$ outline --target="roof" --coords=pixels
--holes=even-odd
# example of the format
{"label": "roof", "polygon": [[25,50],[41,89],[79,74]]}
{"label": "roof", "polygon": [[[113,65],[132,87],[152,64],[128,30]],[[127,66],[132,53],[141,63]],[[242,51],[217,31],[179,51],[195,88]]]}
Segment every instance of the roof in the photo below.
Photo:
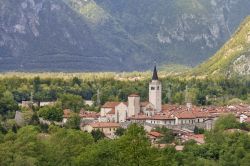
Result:
{"label": "roof", "polygon": [[122,102],[107,102],[101,107],[104,108],[113,108],[120,104]]}
{"label": "roof", "polygon": [[158,75],[157,70],[155,65],[153,73],[152,80],[158,80]]}
{"label": "roof", "polygon": [[130,94],[129,97],[141,97],[137,94]]}
{"label": "roof", "polygon": [[64,115],[63,113],[63,118],[68,118],[72,116],[72,111],[70,109],[67,109],[63,110]]}
{"label": "roof", "polygon": [[182,111],[184,112],[179,112],[181,113],[177,114],[177,118],[182,119],[195,119],[196,118],[194,114],[192,112],[188,111]]}
{"label": "roof", "polygon": [[250,117],[246,118],[244,122],[249,123],[250,123]]}
{"label": "roof", "polygon": [[153,116],[149,119],[156,120],[174,120],[175,118],[170,116],[164,115],[155,115]]}
{"label": "roof", "polygon": [[80,117],[83,118],[92,118],[96,119],[100,116],[99,113],[91,111],[86,111],[82,109],[79,114]]}
{"label": "roof", "polygon": [[151,118],[145,115],[136,115],[138,116],[133,116],[128,118],[128,119],[135,120],[146,120]]}
{"label": "roof", "polygon": [[112,115],[115,114],[115,108],[111,108],[113,109],[106,114]]}
{"label": "roof", "polygon": [[105,122],[93,122],[95,123],[90,123],[89,125],[94,128],[117,128],[121,126],[117,123]]}
{"label": "roof", "polygon": [[154,137],[162,137],[162,134],[158,132],[154,131],[152,131],[148,134]]}

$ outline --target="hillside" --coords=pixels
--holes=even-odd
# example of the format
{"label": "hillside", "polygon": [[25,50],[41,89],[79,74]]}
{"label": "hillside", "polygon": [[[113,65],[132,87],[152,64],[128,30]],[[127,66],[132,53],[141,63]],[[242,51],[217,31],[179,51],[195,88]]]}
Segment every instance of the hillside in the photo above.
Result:
{"label": "hillside", "polygon": [[248,8],[250,1],[246,0],[215,0],[211,1],[203,0],[193,0],[189,3],[185,0],[118,0],[35,0],[0,0],[0,71],[122,71],[145,70],[151,68],[155,60],[161,65],[168,64],[178,64],[190,66],[194,66],[206,59],[216,51],[228,38],[245,16],[250,14]]}
{"label": "hillside", "polygon": [[215,55],[205,62],[196,68],[192,74],[198,76],[226,76],[228,77],[236,75],[237,76],[246,76],[250,75],[250,16],[248,16],[239,27],[235,33],[231,38]]}

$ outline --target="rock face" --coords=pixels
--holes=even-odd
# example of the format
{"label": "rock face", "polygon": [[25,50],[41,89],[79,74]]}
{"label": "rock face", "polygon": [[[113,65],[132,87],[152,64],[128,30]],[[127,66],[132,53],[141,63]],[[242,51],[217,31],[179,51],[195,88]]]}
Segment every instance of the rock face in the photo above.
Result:
{"label": "rock face", "polygon": [[250,32],[248,32],[247,39],[247,43],[250,43]]}
{"label": "rock face", "polygon": [[248,7],[250,4],[250,0],[192,0],[188,3],[184,0],[104,0],[0,0],[0,71],[8,71],[12,70],[23,71],[37,70],[48,71],[119,71],[144,70],[149,68],[155,60],[160,63],[178,63],[188,65],[196,65],[214,53],[230,36],[237,26],[246,15],[250,14]]}
{"label": "rock face", "polygon": [[250,75],[250,53],[244,55],[242,55],[237,58],[233,63],[232,68],[233,66],[233,71],[234,73],[238,73],[240,75]]}

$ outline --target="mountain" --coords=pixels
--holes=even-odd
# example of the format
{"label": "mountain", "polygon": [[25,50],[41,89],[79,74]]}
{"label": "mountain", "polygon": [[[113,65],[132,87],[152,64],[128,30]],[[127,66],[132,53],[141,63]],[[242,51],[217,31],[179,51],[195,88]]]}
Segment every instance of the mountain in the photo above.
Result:
{"label": "mountain", "polygon": [[231,35],[231,34],[244,17],[250,14],[248,8],[250,1],[246,0],[174,0],[0,0],[0,71],[111,71],[123,71],[142,70],[149,69],[156,60],[160,64],[178,64],[192,66],[196,65],[206,59],[216,51]]}
{"label": "mountain", "polygon": [[215,55],[205,62],[200,65],[196,68],[194,70],[192,74],[198,76],[213,76],[211,77],[217,76],[222,77],[220,76],[225,76],[229,77],[234,76],[250,76],[250,16],[248,16],[239,27],[232,37],[229,40]]}

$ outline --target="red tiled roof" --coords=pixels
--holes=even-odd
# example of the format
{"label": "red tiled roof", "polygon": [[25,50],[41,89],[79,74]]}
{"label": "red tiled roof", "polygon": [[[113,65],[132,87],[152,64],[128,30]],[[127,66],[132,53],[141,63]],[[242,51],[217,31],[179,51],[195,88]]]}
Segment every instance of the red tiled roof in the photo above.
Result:
{"label": "red tiled roof", "polygon": [[100,115],[96,112],[90,111],[86,111],[82,109],[79,114],[80,117],[83,118],[95,118],[95,119],[99,117]]}
{"label": "red tiled roof", "polygon": [[115,108],[112,108],[112,110],[106,114],[112,115],[115,114]]}
{"label": "red tiled roof", "polygon": [[178,114],[177,115],[178,118],[181,119],[192,119],[196,118],[194,114],[192,112],[188,111],[184,111],[182,112],[181,112]]}
{"label": "red tiled roof", "polygon": [[151,118],[145,115],[136,115],[138,116],[133,116],[128,118],[128,119],[135,120],[146,120]]}
{"label": "red tiled roof", "polygon": [[155,137],[162,137],[162,134],[158,132],[154,131],[152,131],[148,134]]}
{"label": "red tiled roof", "polygon": [[122,102],[107,102],[101,107],[104,108],[113,108],[120,104]]}
{"label": "red tiled roof", "polygon": [[196,118],[205,118],[209,117],[209,114],[203,111],[194,111],[192,112]]}
{"label": "red tiled roof", "polygon": [[73,112],[69,109],[67,109],[63,110],[64,113],[63,118],[67,118],[71,117],[72,113]]}
{"label": "red tiled roof", "polygon": [[103,122],[95,122],[88,125],[92,126],[94,128],[117,128],[121,126],[117,123]]}

